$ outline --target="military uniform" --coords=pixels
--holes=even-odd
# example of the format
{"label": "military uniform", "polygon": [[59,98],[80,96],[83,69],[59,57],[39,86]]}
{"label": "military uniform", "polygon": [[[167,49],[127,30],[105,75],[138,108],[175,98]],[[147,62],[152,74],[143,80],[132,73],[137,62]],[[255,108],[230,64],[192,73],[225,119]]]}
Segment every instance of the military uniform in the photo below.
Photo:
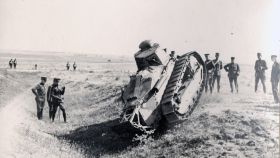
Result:
{"label": "military uniform", "polygon": [[273,93],[275,103],[279,103],[279,96],[278,87],[280,75],[280,65],[279,63],[275,61],[272,67],[271,76],[272,91]]}
{"label": "military uniform", "polygon": [[[228,73],[228,76],[230,84],[231,92],[233,92],[233,83],[234,81],[235,88],[238,93],[238,83],[237,79],[239,75],[240,71],[239,65],[236,63],[230,63],[224,66],[225,71],[229,72]],[[233,56],[231,59],[234,60]]]}
{"label": "military uniform", "polygon": [[71,69],[70,68],[70,64],[68,62],[66,65],[67,70]]}
{"label": "military uniform", "polygon": [[[58,107],[60,108],[63,114],[64,122],[66,122],[66,114],[64,106],[63,107],[64,102],[64,98],[63,96],[65,91],[65,87],[60,88],[58,85],[52,84],[54,85],[49,86],[47,94],[48,96],[48,101],[50,104],[51,105],[50,110],[50,116],[53,122],[56,114],[56,112]],[[56,79],[55,77],[54,81],[58,81],[60,79]]]}
{"label": "military uniform", "polygon": [[74,71],[75,71],[77,67],[76,63],[74,63],[73,66]]}
{"label": "military uniform", "polygon": [[32,87],[32,92],[36,95],[35,99],[37,106],[37,116],[39,120],[41,120],[43,116],[43,110],[45,103],[45,95],[46,89],[44,84],[41,83],[37,85],[33,88]]}
{"label": "military uniform", "polygon": [[260,60],[256,60],[255,65],[255,91],[257,91],[259,81],[260,79],[263,86],[263,90],[265,94],[266,92],[266,88],[265,81],[266,77],[265,74],[265,70],[267,70],[267,65],[265,60],[264,60],[258,59]]}
{"label": "military uniform", "polygon": [[217,89],[218,93],[220,90],[220,86],[221,72],[222,68],[223,70],[222,61],[218,60],[214,59],[216,60],[213,60],[214,69],[213,72],[214,70],[213,75],[213,80],[212,87],[214,87],[215,83],[216,79],[217,81]]}
{"label": "military uniform", "polygon": [[[210,91],[212,94],[212,89],[213,73],[213,65],[211,60],[210,59],[206,58],[205,62],[206,72],[205,76],[206,76],[204,81],[205,87],[205,91],[207,94],[208,90],[208,86],[209,84]],[[206,57],[208,57],[209,54],[205,54]]]}
{"label": "military uniform", "polygon": [[13,61],[12,58],[9,62],[10,69],[12,69],[13,65]]}

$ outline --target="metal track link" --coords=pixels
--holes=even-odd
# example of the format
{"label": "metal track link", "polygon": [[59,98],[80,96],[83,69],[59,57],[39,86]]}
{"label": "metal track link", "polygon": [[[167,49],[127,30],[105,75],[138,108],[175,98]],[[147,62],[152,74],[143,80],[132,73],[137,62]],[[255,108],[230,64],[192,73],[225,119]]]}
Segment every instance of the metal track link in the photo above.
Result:
{"label": "metal track link", "polygon": [[[175,102],[174,98],[178,90],[181,86],[181,81],[185,73],[188,62],[189,55],[186,53],[178,58],[174,66],[173,71],[168,82],[162,98],[161,101],[161,105],[162,113],[169,124],[175,123],[183,120],[187,118],[186,117],[190,115],[199,99],[200,95],[201,94],[197,95],[197,98],[192,98],[195,100],[193,105],[189,105],[189,111],[185,114],[183,116],[177,113],[175,109],[177,103]],[[201,89],[196,92],[201,93]]]}

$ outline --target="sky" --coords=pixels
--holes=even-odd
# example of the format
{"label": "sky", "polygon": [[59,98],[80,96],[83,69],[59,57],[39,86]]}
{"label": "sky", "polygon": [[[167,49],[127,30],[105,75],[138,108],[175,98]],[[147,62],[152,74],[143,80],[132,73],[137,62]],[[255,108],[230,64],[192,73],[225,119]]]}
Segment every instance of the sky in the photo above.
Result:
{"label": "sky", "polygon": [[280,54],[280,0],[171,0],[61,0],[0,0],[0,50],[17,50],[48,51],[103,54],[132,55],[137,52],[139,43],[144,40],[148,39],[158,43],[163,47],[170,50],[174,50],[180,54],[195,50],[202,54],[207,53],[213,54],[220,51],[222,58],[229,61],[229,56],[235,56],[237,60],[244,62],[255,60],[257,52],[262,52],[264,57],[268,57],[272,54]]}

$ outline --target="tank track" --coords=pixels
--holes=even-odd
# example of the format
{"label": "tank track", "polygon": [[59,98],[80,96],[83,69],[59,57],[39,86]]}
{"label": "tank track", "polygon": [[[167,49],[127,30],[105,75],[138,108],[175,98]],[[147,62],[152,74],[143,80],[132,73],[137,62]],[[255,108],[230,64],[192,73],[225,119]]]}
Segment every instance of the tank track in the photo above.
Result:
{"label": "tank track", "polygon": [[188,59],[191,54],[187,53],[177,58],[177,61],[176,61],[171,75],[167,85],[165,91],[161,100],[161,105],[162,113],[165,118],[166,119],[168,124],[176,123],[185,120],[192,112],[196,106],[203,90],[203,81],[200,87],[196,92],[197,94],[193,99],[193,104],[189,105],[188,110],[185,114],[179,114],[176,110],[176,105],[178,104],[176,101],[176,95],[180,87],[182,86],[181,83],[182,80],[186,71],[186,68],[188,63]]}

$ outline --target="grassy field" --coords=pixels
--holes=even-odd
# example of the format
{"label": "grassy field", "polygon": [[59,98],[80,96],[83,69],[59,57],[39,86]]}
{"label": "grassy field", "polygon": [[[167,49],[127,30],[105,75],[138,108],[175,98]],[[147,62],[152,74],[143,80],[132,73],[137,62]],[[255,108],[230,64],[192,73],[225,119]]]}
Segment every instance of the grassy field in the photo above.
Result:
{"label": "grassy field", "polygon": [[[1,137],[0,150],[0,157],[250,157],[254,158],[259,157],[279,157],[279,105],[273,104],[270,84],[268,78],[267,85],[268,93],[264,94],[260,91],[254,94],[254,77],[252,65],[241,65],[241,74],[239,78],[240,92],[231,94],[225,72],[223,72],[221,93],[203,94],[199,103],[191,117],[183,123],[169,129],[163,130],[148,137],[144,135],[140,136],[133,136],[128,133],[118,134],[113,131],[112,127],[118,124],[118,119],[123,107],[119,98],[121,89],[129,80],[129,75],[136,70],[135,64],[128,62],[107,62],[106,58],[101,62],[93,62],[75,56],[75,60],[81,59],[77,71],[65,71],[65,65],[68,58],[58,56],[49,56],[46,61],[35,56],[20,56],[17,61],[22,61],[17,70],[5,70],[6,64],[0,64],[1,89],[0,100]],[[62,78],[61,84],[66,86],[65,105],[69,123],[63,123],[61,115],[53,124],[48,118],[48,104],[44,109],[44,117],[42,121],[36,120],[36,111],[34,97],[31,91],[31,87],[38,83],[40,76],[48,76],[47,86],[51,84],[53,76]],[[32,66],[36,60],[39,66],[39,70],[32,70]],[[32,58],[32,63],[28,62]]]}

